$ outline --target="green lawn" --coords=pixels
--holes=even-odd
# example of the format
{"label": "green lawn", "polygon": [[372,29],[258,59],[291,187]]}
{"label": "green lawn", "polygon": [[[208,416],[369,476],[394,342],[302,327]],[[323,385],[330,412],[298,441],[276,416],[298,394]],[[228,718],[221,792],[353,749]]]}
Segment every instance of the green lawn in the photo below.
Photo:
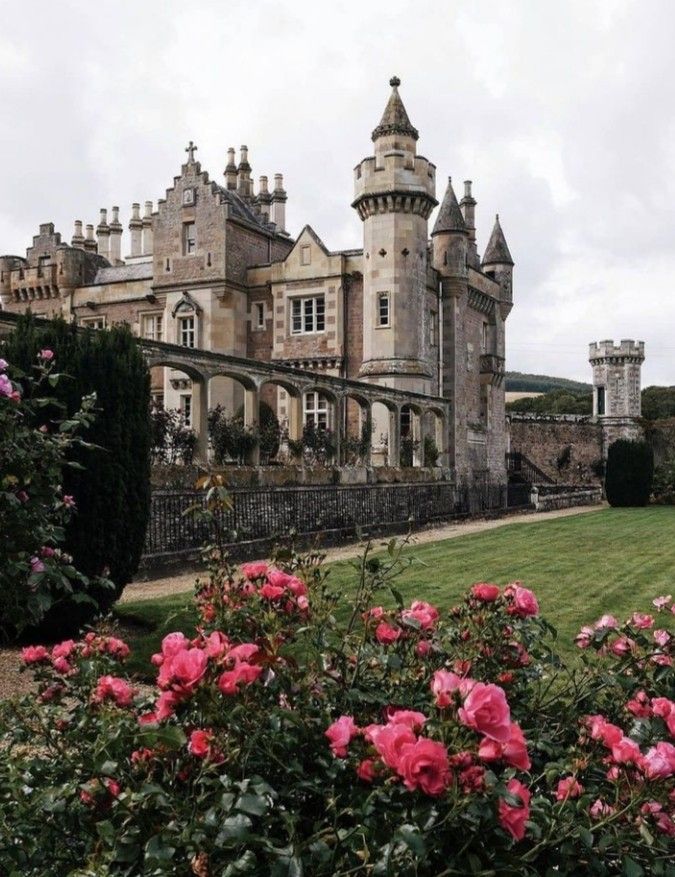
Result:
{"label": "green lawn", "polygon": [[[609,611],[622,619],[634,610],[651,611],[651,599],[662,594],[675,594],[675,507],[652,507],[643,509],[607,509],[572,517],[513,524],[485,532],[409,548],[419,562],[408,568],[398,580],[397,587],[407,599],[423,598],[443,608],[451,605],[476,581],[488,581],[503,585],[517,578],[537,593],[543,615],[559,629],[561,650],[569,656],[575,653],[572,641],[580,626]],[[167,631],[181,629],[189,633],[193,620],[189,594],[176,597],[122,604],[116,609],[121,621],[140,623],[129,640],[135,653],[134,668],[140,670]],[[350,590],[355,573],[345,562],[331,564],[331,582]],[[672,628],[675,616],[662,614],[659,622]]]}

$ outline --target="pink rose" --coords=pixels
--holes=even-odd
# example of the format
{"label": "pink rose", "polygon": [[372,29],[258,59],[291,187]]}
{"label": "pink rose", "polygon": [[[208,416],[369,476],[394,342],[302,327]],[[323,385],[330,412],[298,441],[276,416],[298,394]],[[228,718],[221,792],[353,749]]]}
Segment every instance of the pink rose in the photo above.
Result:
{"label": "pink rose", "polygon": [[510,614],[520,617],[534,616],[538,614],[539,610],[538,602],[533,592],[514,582],[505,589],[505,595],[509,601],[510,605],[508,610]]}
{"label": "pink rose", "polygon": [[5,373],[0,373],[0,396],[4,396],[8,398],[12,397],[15,391],[11,381]]}
{"label": "pink rose", "polygon": [[218,686],[221,692],[226,695],[233,695],[237,693],[239,686],[244,685],[249,686],[258,679],[264,669],[260,666],[254,665],[241,661],[236,663],[234,669],[223,672],[219,678],[218,682]]}
{"label": "pink rose", "polygon": [[386,622],[381,622],[377,627],[375,631],[375,637],[382,645],[389,645],[394,643],[402,636],[402,631],[398,628],[392,626]]}
{"label": "pink rose", "polygon": [[428,630],[436,625],[439,617],[439,613],[437,609],[427,602],[421,601],[414,601],[411,605],[410,609],[406,609],[401,612],[401,619],[405,621],[411,621],[416,622],[421,630]]}
{"label": "pink rose", "polygon": [[529,770],[531,766],[526,740],[518,723],[512,722],[510,728],[510,737],[506,743],[500,743],[493,739],[486,737],[482,740],[478,750],[478,757],[485,761],[503,760],[506,764],[525,770]]}
{"label": "pink rose", "polygon": [[364,759],[359,764],[356,769],[357,776],[363,781],[369,783],[373,782],[376,777],[375,762],[373,759]]}
{"label": "pink rose", "polygon": [[653,627],[654,619],[652,615],[638,612],[634,612],[628,623],[637,629],[647,629]]}
{"label": "pink rose", "polygon": [[451,775],[446,747],[440,742],[422,738],[413,743],[403,746],[396,770],[402,778],[406,787],[412,791],[418,789],[428,795],[433,796],[438,796],[442,794],[451,782]]}
{"label": "pink rose", "polygon": [[624,736],[618,741],[611,745],[611,751],[612,757],[618,764],[626,764],[631,763],[636,765],[640,765],[642,761],[642,756],[638,744],[628,737]]}
{"label": "pink rose", "polygon": [[657,609],[659,611],[664,608],[670,603],[672,599],[671,594],[666,596],[661,596],[654,599],[652,603]]}
{"label": "pink rose", "polygon": [[266,577],[268,572],[268,567],[267,563],[263,561],[251,562],[243,564],[240,568],[243,576],[251,581],[252,581]]}
{"label": "pink rose", "polygon": [[418,657],[423,658],[427,656],[431,652],[432,648],[431,644],[426,640],[420,640],[415,647],[415,652]]}
{"label": "pink rose", "polygon": [[615,808],[600,799],[596,799],[596,801],[590,806],[589,811],[591,818],[597,821],[605,817],[610,816],[615,812]]}
{"label": "pink rose", "polygon": [[68,508],[73,509],[76,507],[76,501],[72,495],[64,495],[62,500],[64,505]]}
{"label": "pink rose", "polygon": [[463,698],[467,695],[476,683],[471,679],[461,677],[455,673],[441,669],[435,672],[431,684],[431,690],[435,697],[435,703],[438,708],[447,708],[453,701],[453,696],[457,691]]}
{"label": "pink rose", "polygon": [[76,647],[76,643],[72,639],[61,642],[52,648],[52,658],[68,658],[72,654]]}
{"label": "pink rose", "polygon": [[675,703],[667,698],[663,697],[653,698],[651,702],[651,706],[653,714],[661,718],[665,721],[671,736],[675,738]]}
{"label": "pink rose", "polygon": [[653,632],[653,638],[656,644],[663,648],[663,647],[667,646],[671,638],[670,633],[666,630],[662,629],[658,629]]}
{"label": "pink rose", "polygon": [[161,654],[164,659],[172,657],[189,647],[190,642],[182,632],[173,632],[164,637],[161,644]]}
{"label": "pink rose", "polygon": [[649,749],[644,757],[643,765],[646,776],[651,780],[658,779],[666,779],[672,776],[675,772],[675,746],[668,742],[662,741]]}
{"label": "pink rose", "polygon": [[621,740],[623,736],[623,731],[617,726],[610,723],[601,715],[586,716],[585,722],[590,732],[591,738],[595,740],[601,740],[605,746],[610,747]]}
{"label": "pink rose", "polygon": [[626,709],[634,715],[638,717],[649,717],[651,714],[651,709],[649,703],[649,699],[647,695],[644,691],[638,691],[633,699],[629,700],[626,704]]}
{"label": "pink rose", "polygon": [[260,647],[253,643],[243,643],[229,649],[225,657],[229,660],[250,662],[254,658],[260,653]]}
{"label": "pink rose", "polygon": [[414,731],[420,731],[428,719],[423,713],[410,710],[397,709],[388,713],[387,719],[389,724],[402,724]]}
{"label": "pink rose", "polygon": [[0,371],[3,371],[7,369],[9,365],[7,361],[1,358],[0,359]]}
{"label": "pink rose", "polygon": [[477,583],[472,586],[471,590],[471,594],[474,598],[483,602],[493,602],[500,596],[500,588],[494,584],[484,583]]}
{"label": "pink rose", "polygon": [[36,575],[45,571],[45,566],[43,562],[37,557],[35,556],[30,559],[31,573]]}
{"label": "pink rose", "polygon": [[279,570],[274,569],[267,572],[267,580],[270,585],[288,590],[296,596],[306,596],[308,592],[305,583],[297,577]]}
{"label": "pink rose", "polygon": [[283,596],[285,592],[284,588],[280,586],[277,586],[267,583],[259,589],[259,593],[262,598],[272,601],[276,600]]}
{"label": "pink rose", "polygon": [[556,800],[560,801],[564,801],[568,799],[579,797],[583,792],[583,786],[574,777],[570,776],[560,780],[558,783],[556,791]]}
{"label": "pink rose", "polygon": [[516,805],[510,804],[503,798],[499,798],[498,813],[500,825],[518,842],[525,837],[526,822],[529,817],[529,804],[531,796],[530,792],[521,782],[514,778],[508,782],[506,788],[509,793],[520,798],[522,804]]}
{"label": "pink rose", "polygon": [[330,747],[334,755],[338,757],[343,758],[347,756],[347,748],[352,739],[359,734],[359,729],[354,722],[352,717],[343,715],[331,724],[324,733],[330,742]]}
{"label": "pink rose", "polygon": [[152,720],[154,722],[161,722],[173,715],[176,707],[180,701],[180,697],[178,693],[173,691],[165,691],[160,694],[156,702]]}
{"label": "pink rose", "polygon": [[117,659],[122,661],[129,656],[131,651],[128,645],[120,639],[115,637],[108,637],[103,640],[103,650],[108,654]]}
{"label": "pink rose", "polygon": [[414,732],[404,724],[391,724],[384,726],[368,726],[367,731],[367,737],[373,744],[387,767],[396,770],[404,747],[415,743],[417,738]]}
{"label": "pink rose", "polygon": [[60,673],[64,675],[71,673],[74,669],[67,659],[63,657],[57,657],[56,659],[52,659],[52,665],[55,670]]}
{"label": "pink rose", "polygon": [[594,627],[596,630],[603,629],[617,629],[619,626],[619,622],[613,615],[605,614],[595,623]]}
{"label": "pink rose", "polygon": [[621,636],[614,641],[610,647],[610,652],[617,656],[622,657],[630,653],[634,649],[636,645],[635,641],[628,637],[624,636]]}
{"label": "pink rose", "polygon": [[458,712],[460,720],[464,724],[492,739],[505,744],[510,738],[511,730],[510,711],[504,691],[498,685],[477,682],[472,688]]}
{"label": "pink rose", "polygon": [[36,646],[31,646],[23,648],[21,652],[21,656],[24,663],[28,665],[47,661],[49,658],[49,654],[46,648],[40,645]]}
{"label": "pink rose", "polygon": [[213,734],[210,730],[196,729],[191,732],[188,744],[188,751],[196,757],[205,759],[211,755],[213,739]]}
{"label": "pink rose", "polygon": [[110,701],[121,707],[129,707],[132,703],[135,692],[131,685],[124,679],[117,677],[107,675],[99,678],[94,694],[94,700],[99,703]]}
{"label": "pink rose", "polygon": [[158,683],[162,688],[170,685],[184,694],[188,694],[197,686],[207,671],[208,657],[202,649],[196,648],[191,648],[180,651],[162,665],[158,678]]}
{"label": "pink rose", "polygon": [[46,348],[39,351],[38,358],[46,362],[49,362],[53,360],[55,355],[53,351],[48,348]]}

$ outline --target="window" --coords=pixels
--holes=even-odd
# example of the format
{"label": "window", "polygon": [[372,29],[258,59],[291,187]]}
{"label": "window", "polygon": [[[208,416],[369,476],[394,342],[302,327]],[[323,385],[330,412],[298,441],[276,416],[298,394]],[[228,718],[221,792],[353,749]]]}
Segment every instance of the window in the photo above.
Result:
{"label": "window", "polygon": [[265,323],[264,302],[257,302],[253,304],[254,318],[254,324],[255,328],[260,329],[264,329]]}
{"label": "window", "polygon": [[190,348],[195,348],[195,316],[184,316],[178,318],[178,343],[183,346]]}
{"label": "window", "polygon": [[80,321],[82,326],[91,329],[104,329],[106,324],[106,320],[105,316],[98,317],[84,318]]}
{"label": "window", "polygon": [[196,236],[195,223],[191,222],[189,223],[184,223],[183,227],[184,247],[184,255],[193,254],[196,250]]}
{"label": "window", "polygon": [[408,406],[404,406],[401,410],[400,417],[400,433],[402,438],[408,437],[411,435],[412,423],[412,415],[411,410]]}
{"label": "window", "polygon": [[489,343],[489,330],[488,323],[484,322],[482,324],[482,329],[481,348],[483,353],[486,353],[488,351]]}
{"label": "window", "polygon": [[437,345],[437,332],[436,328],[437,314],[435,311],[429,311],[429,346],[432,348]]}
{"label": "window", "polygon": [[142,337],[149,340],[158,341],[162,341],[163,319],[163,315],[159,313],[157,314],[146,314],[142,316],[141,325],[141,331]]}
{"label": "window", "polygon": [[311,246],[301,246],[301,265],[310,265],[311,261]]}
{"label": "window", "polygon": [[325,300],[323,295],[309,298],[296,298],[291,300],[291,334],[299,334],[321,332],[325,331]]}
{"label": "window", "polygon": [[185,426],[191,427],[192,423],[192,396],[187,394],[180,396],[180,409]]}
{"label": "window", "polygon": [[303,401],[303,422],[307,425],[313,425],[320,429],[328,429],[330,424],[330,404],[328,398],[322,394],[314,391],[304,394]]}
{"label": "window", "polygon": [[597,389],[597,415],[605,415],[605,387],[599,386]]}
{"label": "window", "polygon": [[390,297],[388,292],[378,293],[377,308],[377,325],[380,327],[386,327],[390,326]]}

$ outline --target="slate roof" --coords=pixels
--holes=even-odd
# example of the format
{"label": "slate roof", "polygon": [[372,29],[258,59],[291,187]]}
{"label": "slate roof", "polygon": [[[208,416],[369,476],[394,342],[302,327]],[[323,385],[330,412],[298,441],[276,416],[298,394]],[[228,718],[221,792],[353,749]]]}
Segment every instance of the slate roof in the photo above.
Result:
{"label": "slate roof", "polygon": [[152,279],[153,275],[153,262],[148,262],[98,268],[92,284],[106,284],[120,282],[137,280]]}
{"label": "slate roof", "polygon": [[372,141],[376,140],[380,137],[392,134],[400,134],[409,136],[416,140],[420,137],[417,129],[412,125],[398,91],[401,80],[394,76],[390,81],[392,92],[390,96],[380,123],[372,133]]}
{"label": "slate roof", "polygon": [[514,264],[499,221],[499,217],[497,213],[494,226],[482,260],[482,265],[491,264],[505,264],[512,265]]}
{"label": "slate roof", "polygon": [[451,179],[449,176],[446,191],[433,228],[432,235],[442,232],[454,231],[455,232],[467,232],[465,222],[452,185]]}

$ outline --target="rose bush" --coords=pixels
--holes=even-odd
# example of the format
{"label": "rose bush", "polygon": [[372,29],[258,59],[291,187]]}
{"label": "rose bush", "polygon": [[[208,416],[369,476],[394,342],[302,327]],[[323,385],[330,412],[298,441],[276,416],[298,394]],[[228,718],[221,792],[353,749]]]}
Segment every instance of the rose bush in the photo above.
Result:
{"label": "rose bush", "polygon": [[503,589],[485,582],[472,588],[462,603],[447,610],[418,600],[407,606],[392,581],[403,560],[393,542],[384,560],[367,552],[355,566],[356,594],[333,593],[319,557],[280,553],[273,565],[250,563],[237,570],[217,560],[195,594],[200,623],[191,639],[179,632],[167,635],[152,660],[152,686],[125,677],[125,643],[96,633],[52,647],[27,647],[23,658],[38,681],[38,695],[3,704],[1,716],[0,819],[6,841],[0,845],[1,873],[28,875],[319,875],[444,875],[671,874],[674,825],[675,726],[670,597],[656,598],[653,610],[622,621],[608,616],[579,633],[580,661],[569,667],[555,654],[553,628],[539,616],[536,596],[518,581]]}

